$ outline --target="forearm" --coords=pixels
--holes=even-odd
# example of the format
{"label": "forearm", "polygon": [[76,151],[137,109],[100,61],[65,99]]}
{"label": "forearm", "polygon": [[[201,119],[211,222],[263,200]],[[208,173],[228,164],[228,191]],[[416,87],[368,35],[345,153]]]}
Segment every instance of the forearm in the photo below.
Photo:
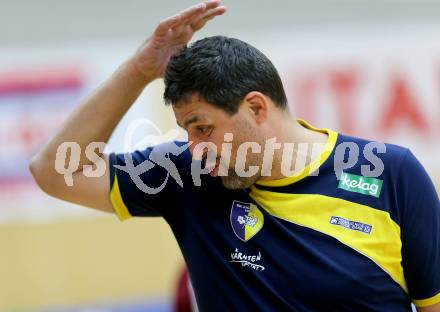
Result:
{"label": "forearm", "polygon": [[100,86],[74,110],[57,133],[33,159],[31,166],[33,172],[37,170],[43,172],[45,177],[56,175],[55,164],[56,156],[59,146],[65,142],[74,142],[78,144],[80,148],[80,158],[78,171],[82,169],[84,165],[93,164],[93,160],[87,158],[84,152],[89,144],[93,142],[107,142],[115,128],[126,112],[138,97],[150,80],[148,79],[135,69],[131,62],[127,61],[118,68],[111,77]]}

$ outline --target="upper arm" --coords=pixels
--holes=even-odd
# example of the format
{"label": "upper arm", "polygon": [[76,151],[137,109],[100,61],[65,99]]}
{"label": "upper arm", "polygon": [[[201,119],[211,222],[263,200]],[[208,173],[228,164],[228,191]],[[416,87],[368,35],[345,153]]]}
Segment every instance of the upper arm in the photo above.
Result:
{"label": "upper arm", "polygon": [[121,220],[127,219],[132,216],[163,216],[168,219],[176,215],[175,207],[178,198],[183,197],[183,185],[186,175],[186,171],[190,164],[190,158],[185,144],[180,145],[175,142],[170,142],[147,148],[142,151],[136,151],[132,153],[118,154],[112,154],[109,156],[110,188],[110,198],[116,213]]}
{"label": "upper arm", "polygon": [[412,153],[408,151],[402,163],[397,183],[397,202],[401,219],[402,239],[402,264],[410,295],[418,309],[440,304],[440,204],[438,196],[433,184],[426,171]]}
{"label": "upper arm", "polygon": [[116,212],[120,219],[125,219],[134,216],[157,216],[169,213],[179,193],[183,189],[182,173],[190,163],[191,157],[188,153],[186,145],[175,142],[170,142],[130,153],[104,155],[96,161],[91,173],[87,170],[77,171],[72,176],[71,183],[67,183],[64,176],[54,171],[49,162],[38,159],[31,163],[31,170],[37,183],[47,193],[57,198],[103,211]]}
{"label": "upper arm", "polygon": [[87,170],[79,170],[73,173],[69,173],[63,174],[56,172],[53,168],[49,168],[50,164],[42,160],[33,161],[30,166],[35,180],[42,190],[54,197],[73,203],[103,211],[108,212],[114,212],[109,196],[110,185],[109,178],[109,165],[108,156],[104,154],[95,161],[95,165]]}

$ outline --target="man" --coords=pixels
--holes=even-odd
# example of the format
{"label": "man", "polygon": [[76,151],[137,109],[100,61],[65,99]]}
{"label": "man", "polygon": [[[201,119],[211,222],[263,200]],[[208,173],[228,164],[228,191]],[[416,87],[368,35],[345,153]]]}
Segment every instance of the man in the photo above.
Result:
{"label": "man", "polygon": [[[225,12],[225,8],[214,0],[190,8],[161,22],[152,35],[113,75],[76,109],[56,135],[31,163],[31,170],[39,186],[50,195],[78,204],[117,214],[121,220],[134,216],[162,216],[169,223],[185,258],[200,310],[205,311],[411,311],[411,301],[422,311],[440,311],[440,204],[433,185],[425,171],[408,149],[346,136],[327,129],[316,129],[302,121],[296,122],[288,112],[286,97],[278,73],[269,60],[255,48],[239,40],[219,36],[206,38],[186,47],[193,34],[210,19]],[[190,143],[172,142],[129,154],[99,154],[83,152],[94,142],[106,142],[123,115],[150,81],[165,77],[165,100],[172,105],[178,124],[187,130]],[[79,167],[68,184],[54,168],[57,150],[65,142],[76,142],[81,149]],[[98,177],[88,177],[87,167],[105,168],[105,174]],[[313,152],[304,152],[298,143],[313,147]]]}

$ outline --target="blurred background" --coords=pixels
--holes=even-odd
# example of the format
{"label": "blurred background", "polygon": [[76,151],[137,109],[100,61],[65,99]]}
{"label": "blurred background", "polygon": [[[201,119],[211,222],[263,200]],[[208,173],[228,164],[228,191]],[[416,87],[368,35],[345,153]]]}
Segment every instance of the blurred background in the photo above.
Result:
{"label": "blurred background", "polygon": [[[184,264],[169,227],[160,218],[131,220],[121,223],[114,217],[49,198],[36,188],[27,169],[30,158],[54,132],[75,105],[116,69],[151,32],[159,20],[195,3],[195,1],[103,0],[0,1],[0,311],[173,311],[176,284]],[[256,46],[269,57],[280,71],[288,96],[292,113],[319,127],[326,127],[345,133],[409,146],[427,169],[438,189],[440,185],[440,62],[440,2],[367,0],[355,1],[276,1],[224,0],[229,12],[209,24],[195,39],[218,34],[239,38]],[[131,150],[148,133],[166,132],[175,127],[174,116],[162,102],[163,83],[158,81],[150,85],[119,126],[108,147],[109,151]],[[156,129],[144,122],[130,132],[131,144],[125,140],[130,122],[139,118],[148,118],[160,127]]]}

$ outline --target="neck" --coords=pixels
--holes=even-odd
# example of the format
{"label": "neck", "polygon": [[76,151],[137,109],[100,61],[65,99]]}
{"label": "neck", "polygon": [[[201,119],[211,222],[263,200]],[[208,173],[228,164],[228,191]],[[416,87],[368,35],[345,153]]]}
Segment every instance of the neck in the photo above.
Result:
{"label": "neck", "polygon": [[[272,140],[274,144],[269,144],[273,149],[273,158],[271,170],[264,172],[264,163],[261,180],[272,180],[284,178],[287,176],[293,175],[303,169],[313,161],[319,157],[328,139],[328,135],[324,133],[308,129],[298,123],[289,113],[286,112],[275,117],[271,124],[271,129],[268,129],[268,138],[276,138],[276,142]],[[286,164],[291,166],[286,170]]]}

